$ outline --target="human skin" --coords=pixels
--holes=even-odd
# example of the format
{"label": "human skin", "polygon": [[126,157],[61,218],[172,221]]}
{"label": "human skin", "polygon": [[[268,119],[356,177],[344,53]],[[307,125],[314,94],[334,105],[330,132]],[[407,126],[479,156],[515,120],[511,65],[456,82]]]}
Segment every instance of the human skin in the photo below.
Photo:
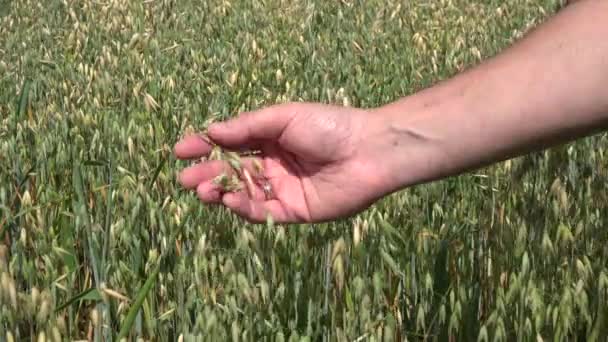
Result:
{"label": "human skin", "polygon": [[[608,122],[608,1],[581,0],[571,4],[501,53],[445,81],[389,104],[374,109],[359,109],[311,103],[290,103],[263,108],[211,126],[208,131],[209,139],[220,146],[231,149],[261,149],[265,175],[272,186],[274,197],[268,201],[257,186],[251,198],[246,191],[223,193],[211,180],[221,172],[230,169],[221,161],[205,161],[180,172],[179,182],[187,188],[195,190],[203,203],[222,204],[250,222],[263,222],[269,213],[279,223],[325,222],[354,215],[388,194],[416,185],[453,176],[494,163],[584,137],[605,130]],[[175,147],[176,156],[183,159],[199,158],[208,154],[212,147],[197,135],[184,138]]]}

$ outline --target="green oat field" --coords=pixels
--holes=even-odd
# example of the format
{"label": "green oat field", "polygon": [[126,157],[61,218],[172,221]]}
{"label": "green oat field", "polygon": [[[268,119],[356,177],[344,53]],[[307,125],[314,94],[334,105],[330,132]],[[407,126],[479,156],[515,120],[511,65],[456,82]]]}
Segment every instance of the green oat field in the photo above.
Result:
{"label": "green oat field", "polygon": [[562,2],[545,0],[330,1],[244,0],[98,0],[0,0],[0,341],[419,341],[602,341],[608,335],[608,161],[606,136],[599,135],[451,178],[400,191],[351,219],[316,225],[248,224],[222,207],[201,205],[196,195],[181,188],[175,177],[186,164],[172,155],[173,144],[187,132],[203,129],[210,120],[223,120],[244,111],[286,101],[314,101],[369,108],[393,101],[447,78],[499,52],[561,8]]}

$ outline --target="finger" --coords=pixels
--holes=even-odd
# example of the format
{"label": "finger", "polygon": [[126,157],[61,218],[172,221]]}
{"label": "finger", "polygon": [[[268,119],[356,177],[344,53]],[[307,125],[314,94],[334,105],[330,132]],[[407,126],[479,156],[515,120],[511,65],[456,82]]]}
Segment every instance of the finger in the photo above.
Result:
{"label": "finger", "polygon": [[276,200],[266,201],[252,200],[243,192],[225,194],[222,198],[222,203],[236,214],[253,223],[266,223],[267,215],[271,215],[273,219],[276,223],[284,223],[289,222],[289,218],[285,210],[280,202]]}
{"label": "finger", "polygon": [[[220,160],[213,160],[209,161],[203,162],[184,169],[179,175],[179,181],[182,186],[189,189],[195,188],[200,184],[211,180],[223,173],[230,177],[234,175],[234,170],[230,164],[226,161]],[[248,172],[244,172],[238,177],[250,179],[241,179],[246,182],[247,189],[251,194],[253,198],[264,198],[263,191],[254,182],[266,173],[264,170],[260,170],[254,166],[254,159],[259,166],[263,163],[258,157],[248,157],[246,158],[241,158],[241,167]],[[258,172],[264,172],[261,176]]]}
{"label": "finger", "polygon": [[209,181],[224,172],[230,172],[230,167],[226,162],[219,160],[213,160],[200,163],[190,167],[186,168],[180,172],[178,180],[182,186],[188,189],[193,189],[203,182]]}
{"label": "finger", "polygon": [[174,148],[174,152],[178,158],[183,159],[188,159],[199,158],[207,155],[212,151],[212,146],[207,142],[199,135],[191,135],[184,138],[177,143]]}
{"label": "finger", "polygon": [[255,145],[261,140],[273,140],[278,139],[296,113],[296,105],[276,105],[257,111],[244,113],[237,117],[225,122],[214,123],[210,126],[208,131],[211,139],[221,145],[228,147],[234,147]]}
{"label": "finger", "polygon": [[201,183],[197,187],[197,195],[200,200],[205,203],[220,203],[222,195],[222,189],[211,181],[206,181]]}

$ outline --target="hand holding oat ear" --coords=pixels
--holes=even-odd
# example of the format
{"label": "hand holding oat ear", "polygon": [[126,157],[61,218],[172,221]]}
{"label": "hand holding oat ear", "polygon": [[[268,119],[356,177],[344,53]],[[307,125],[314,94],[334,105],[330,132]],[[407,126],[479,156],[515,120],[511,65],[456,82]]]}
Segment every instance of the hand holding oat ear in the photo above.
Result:
{"label": "hand holding oat ear", "polygon": [[232,167],[227,160],[213,160],[205,161],[182,171],[180,181],[185,187],[196,190],[201,200],[206,203],[222,203],[236,213],[254,222],[263,222],[269,213],[276,222],[317,222],[350,215],[364,208],[384,194],[381,189],[387,188],[386,174],[381,169],[376,146],[370,141],[378,132],[370,123],[370,113],[362,110],[308,103],[294,103],[274,106],[255,112],[247,113],[227,122],[214,124],[208,128],[208,141],[198,136],[185,137],[175,148],[178,157],[186,159],[207,156],[212,150],[212,142],[225,149],[238,151],[257,150],[261,154],[240,158],[245,186],[237,191],[224,192],[214,179],[223,173],[228,177],[234,176],[236,168]]}
{"label": "hand holding oat ear", "polygon": [[[608,1],[587,0],[573,3],[504,52],[446,81],[400,100],[373,110],[364,110],[305,103],[274,106],[241,116],[226,123],[210,127],[210,138],[219,145],[237,149],[262,149],[264,173],[274,194],[268,200],[259,187],[250,198],[243,191],[221,195],[211,180],[224,169],[224,162],[205,162],[183,171],[180,177],[182,184],[189,188],[196,188],[203,202],[222,202],[237,213],[252,221],[263,221],[269,212],[279,222],[314,222],[340,218],[360,211],[381,197],[406,187],[447,177],[513,157],[559,144],[605,130],[608,124]],[[197,137],[190,137],[179,143],[175,151],[180,158],[191,158],[206,155],[211,149],[210,145]]]}

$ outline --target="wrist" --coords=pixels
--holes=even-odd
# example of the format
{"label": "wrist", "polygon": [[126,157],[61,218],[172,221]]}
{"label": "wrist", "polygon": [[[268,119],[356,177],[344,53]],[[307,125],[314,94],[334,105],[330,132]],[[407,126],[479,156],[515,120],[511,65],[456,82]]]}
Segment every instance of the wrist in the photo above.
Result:
{"label": "wrist", "polygon": [[[371,112],[374,118],[375,133],[370,135],[370,140],[375,140],[371,144],[377,147],[375,158],[383,170],[380,174],[386,179],[382,190],[388,193],[412,186],[444,178],[458,172],[459,163],[457,151],[462,151],[467,146],[454,146],[466,141],[455,139],[460,135],[457,131],[455,123],[462,118],[465,113],[464,101],[458,96],[450,96],[445,90],[437,88],[427,90],[375,109]],[[445,96],[444,100],[439,98]]]}
{"label": "wrist", "polygon": [[379,109],[383,120],[387,147],[384,151],[388,176],[391,181],[390,190],[395,191],[411,186],[431,181],[440,178],[446,168],[446,162],[443,140],[433,128],[432,122],[435,121],[436,114],[432,111],[420,109],[409,113],[395,112],[391,110],[385,111]]}

